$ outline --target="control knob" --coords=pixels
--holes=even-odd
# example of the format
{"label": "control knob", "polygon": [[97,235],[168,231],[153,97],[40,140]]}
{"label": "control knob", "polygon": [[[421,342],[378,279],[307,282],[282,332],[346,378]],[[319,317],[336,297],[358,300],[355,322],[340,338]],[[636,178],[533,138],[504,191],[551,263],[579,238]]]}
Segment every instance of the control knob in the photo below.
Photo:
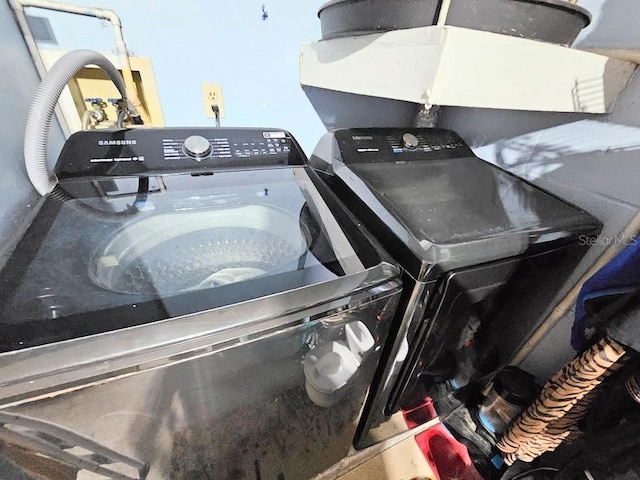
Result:
{"label": "control knob", "polygon": [[402,141],[405,148],[410,149],[415,149],[419,145],[419,141],[417,137],[414,135],[410,133],[405,133],[402,137]]}
{"label": "control knob", "polygon": [[191,157],[199,161],[204,158],[208,156],[211,152],[211,145],[209,141],[205,138],[199,135],[192,135],[185,139],[183,145],[183,149],[186,154]]}

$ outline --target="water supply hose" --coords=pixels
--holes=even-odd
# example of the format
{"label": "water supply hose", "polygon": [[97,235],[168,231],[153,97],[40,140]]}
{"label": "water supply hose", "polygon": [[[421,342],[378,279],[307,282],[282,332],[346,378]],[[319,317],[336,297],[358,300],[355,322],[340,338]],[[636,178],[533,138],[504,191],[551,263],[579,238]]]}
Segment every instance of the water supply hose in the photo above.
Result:
{"label": "water supply hose", "polygon": [[57,61],[42,81],[35,95],[29,111],[24,140],[24,155],[26,168],[30,181],[42,197],[52,191],[57,183],[56,177],[48,172],[47,159],[47,146],[50,127],[55,107],[63,90],[71,79],[83,68],[89,65],[95,65],[99,67],[106,73],[116,86],[126,102],[126,91],[124,82],[115,66],[105,57],[99,53],[91,50],[75,50],[66,54]]}

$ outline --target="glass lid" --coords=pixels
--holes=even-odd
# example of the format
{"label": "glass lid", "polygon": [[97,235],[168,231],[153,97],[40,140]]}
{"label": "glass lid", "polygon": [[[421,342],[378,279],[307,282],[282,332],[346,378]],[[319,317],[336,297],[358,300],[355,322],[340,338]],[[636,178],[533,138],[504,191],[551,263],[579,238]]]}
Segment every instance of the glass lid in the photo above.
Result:
{"label": "glass lid", "polygon": [[64,184],[64,192],[46,199],[36,217],[0,273],[0,331],[5,342],[31,342],[39,335],[66,338],[183,315],[314,284],[361,271],[373,265],[359,254],[374,247],[353,241],[350,231],[356,226],[334,216],[335,210],[319,192],[304,166],[260,170],[232,171],[203,175],[181,174],[150,178],[128,178],[69,182]]}

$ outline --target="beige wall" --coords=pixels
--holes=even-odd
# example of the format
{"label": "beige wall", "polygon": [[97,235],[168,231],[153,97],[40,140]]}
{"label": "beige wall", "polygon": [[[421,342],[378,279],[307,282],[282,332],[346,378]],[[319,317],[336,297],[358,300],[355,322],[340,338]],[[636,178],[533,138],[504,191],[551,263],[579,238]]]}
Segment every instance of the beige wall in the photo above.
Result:
{"label": "beige wall", "polygon": [[[116,88],[104,73],[96,67],[87,67],[80,71],[65,90],[60,100],[60,105],[64,116],[72,132],[82,130],[82,116],[85,110],[92,107],[83,99],[97,97],[102,98],[105,102],[110,98],[116,98],[120,97]],[[151,59],[144,57],[131,57],[130,60],[140,99],[148,112],[153,126],[164,126],[165,124]],[[53,50],[41,50],[40,54],[47,70],[66,52]],[[109,120],[100,125],[107,127],[113,126],[116,118],[115,108],[109,103],[105,110]],[[117,56],[106,54],[104,55],[118,67],[119,63]]]}

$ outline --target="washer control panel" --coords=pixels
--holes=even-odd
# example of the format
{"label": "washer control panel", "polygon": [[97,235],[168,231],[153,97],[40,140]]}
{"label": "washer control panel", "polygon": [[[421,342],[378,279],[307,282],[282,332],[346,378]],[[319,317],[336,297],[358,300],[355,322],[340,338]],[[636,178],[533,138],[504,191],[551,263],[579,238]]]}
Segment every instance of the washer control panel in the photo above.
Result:
{"label": "washer control panel", "polygon": [[304,154],[290,132],[274,129],[196,128],[191,129],[171,128],[136,128],[116,130],[95,130],[79,132],[71,136],[66,143],[57,162],[55,172],[60,180],[82,177],[127,176],[154,175],[176,172],[205,173],[228,169],[245,169],[307,164]]}

